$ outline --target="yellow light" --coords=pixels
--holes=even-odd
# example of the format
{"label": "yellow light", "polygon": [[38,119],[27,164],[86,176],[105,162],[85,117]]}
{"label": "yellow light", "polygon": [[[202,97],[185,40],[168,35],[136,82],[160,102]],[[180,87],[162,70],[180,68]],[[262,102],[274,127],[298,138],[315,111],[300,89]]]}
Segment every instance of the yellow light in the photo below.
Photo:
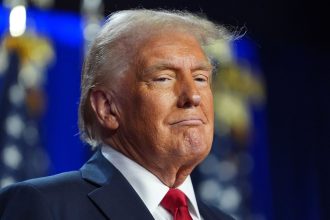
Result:
{"label": "yellow light", "polygon": [[9,20],[9,27],[10,33],[13,37],[17,37],[22,35],[25,32],[26,28],[26,10],[25,6],[20,5],[18,6],[13,7],[10,13]]}

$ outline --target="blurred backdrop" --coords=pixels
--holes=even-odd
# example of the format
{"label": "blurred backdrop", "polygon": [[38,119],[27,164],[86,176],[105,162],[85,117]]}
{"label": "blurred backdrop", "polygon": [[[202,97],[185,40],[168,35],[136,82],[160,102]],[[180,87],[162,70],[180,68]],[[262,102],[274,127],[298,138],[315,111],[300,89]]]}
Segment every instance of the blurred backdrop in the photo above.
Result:
{"label": "blurred backdrop", "polygon": [[139,1],[82,0],[78,1],[52,0],[1,0],[0,10],[0,188],[15,182],[35,177],[53,174],[79,168],[92,154],[88,146],[81,143],[77,124],[77,110],[79,98],[80,72],[84,56],[89,44],[107,15],[114,11],[131,8],[178,9],[200,13],[232,30],[247,32],[243,37],[232,43],[218,42],[209,49],[218,67],[215,77],[214,85],[216,129],[212,152],[192,175],[197,193],[204,199],[239,219],[250,220],[294,219],[323,220],[330,219],[330,113],[329,38],[327,34],[328,12],[321,2],[281,1],[230,1],[226,2],[212,1],[204,2],[195,0]]}

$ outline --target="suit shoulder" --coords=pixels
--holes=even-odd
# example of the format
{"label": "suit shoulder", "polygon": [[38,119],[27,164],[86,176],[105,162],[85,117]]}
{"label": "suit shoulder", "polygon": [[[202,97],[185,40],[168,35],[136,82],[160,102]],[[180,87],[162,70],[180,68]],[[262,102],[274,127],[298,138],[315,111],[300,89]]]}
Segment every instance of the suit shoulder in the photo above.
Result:
{"label": "suit shoulder", "polygon": [[33,187],[34,189],[39,191],[46,196],[50,198],[54,198],[63,197],[64,194],[73,196],[90,190],[95,187],[88,182],[83,179],[80,171],[71,171],[69,172],[61,173],[56,175],[44,177],[33,179],[28,180],[17,184],[18,187],[22,186],[29,187]]}
{"label": "suit shoulder", "polygon": [[48,202],[44,197],[39,191],[39,190],[29,184],[23,182],[21,183],[14,184],[4,188],[0,192],[0,215],[1,219],[52,219],[51,216],[52,216],[51,212],[48,208]]}
{"label": "suit shoulder", "polygon": [[[72,171],[51,176],[33,179],[17,183],[4,188],[0,192],[0,218],[3,219],[51,219],[57,215],[58,210],[72,210],[74,205],[85,204],[88,200],[85,194],[95,187],[94,186],[83,180],[79,171]],[[39,218],[35,215],[41,216]]]}
{"label": "suit shoulder", "polygon": [[77,195],[84,192],[88,191],[94,187],[82,179],[80,171],[72,171],[50,176],[32,179],[17,183],[11,185],[4,188],[0,191],[0,200],[6,197],[20,197],[22,201],[26,196],[24,195],[41,195],[49,200],[51,197],[51,201],[61,200],[62,197]]}
{"label": "suit shoulder", "polygon": [[10,185],[0,190],[0,194],[6,191],[10,191],[20,189],[31,188],[40,189],[44,188],[55,187],[58,185],[66,184],[72,182],[79,181],[79,172],[77,171],[71,171],[73,172],[68,172],[55,175],[51,176],[42,177],[31,179],[16,183]]}
{"label": "suit shoulder", "polygon": [[41,189],[55,187],[61,187],[62,185],[66,185],[75,184],[78,182],[82,181],[81,175],[79,171],[69,171],[71,172],[66,172],[50,176],[43,177],[27,180],[20,183],[18,184],[23,185],[28,185],[33,186],[36,188]]}

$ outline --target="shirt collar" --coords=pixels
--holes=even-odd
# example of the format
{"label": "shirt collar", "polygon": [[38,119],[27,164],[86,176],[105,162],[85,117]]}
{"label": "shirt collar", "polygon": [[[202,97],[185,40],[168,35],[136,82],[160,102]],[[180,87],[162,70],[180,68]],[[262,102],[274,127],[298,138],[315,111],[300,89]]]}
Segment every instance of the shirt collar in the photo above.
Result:
{"label": "shirt collar", "polygon": [[[170,188],[163,184],[156,176],[140,165],[134,161],[130,159],[121,153],[109,146],[103,146],[101,150],[104,157],[112,163],[122,174],[127,180],[137,193],[151,213],[155,213],[154,212],[169,189]],[[200,220],[200,215],[198,209],[197,203],[190,176],[188,176],[184,182],[177,188],[184,192],[187,197],[189,201],[189,207],[190,211],[194,213]]]}

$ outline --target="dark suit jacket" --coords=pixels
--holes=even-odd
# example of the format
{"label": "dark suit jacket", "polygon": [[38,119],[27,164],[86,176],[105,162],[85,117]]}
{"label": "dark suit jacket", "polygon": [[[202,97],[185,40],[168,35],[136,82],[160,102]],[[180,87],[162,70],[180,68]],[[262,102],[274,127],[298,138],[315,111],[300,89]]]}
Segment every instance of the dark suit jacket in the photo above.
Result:
{"label": "dark suit jacket", "polygon": [[[85,220],[101,220],[105,219],[118,220],[153,220],[152,216],[140,198],[128,182],[114,166],[104,158],[100,151],[97,151],[93,157],[78,171],[74,171],[60,174],[53,176],[35,179],[15,184],[3,189],[0,193],[0,216],[1,220]],[[205,220],[231,220],[233,219],[216,209],[210,208],[198,200],[198,204],[201,214]]]}

